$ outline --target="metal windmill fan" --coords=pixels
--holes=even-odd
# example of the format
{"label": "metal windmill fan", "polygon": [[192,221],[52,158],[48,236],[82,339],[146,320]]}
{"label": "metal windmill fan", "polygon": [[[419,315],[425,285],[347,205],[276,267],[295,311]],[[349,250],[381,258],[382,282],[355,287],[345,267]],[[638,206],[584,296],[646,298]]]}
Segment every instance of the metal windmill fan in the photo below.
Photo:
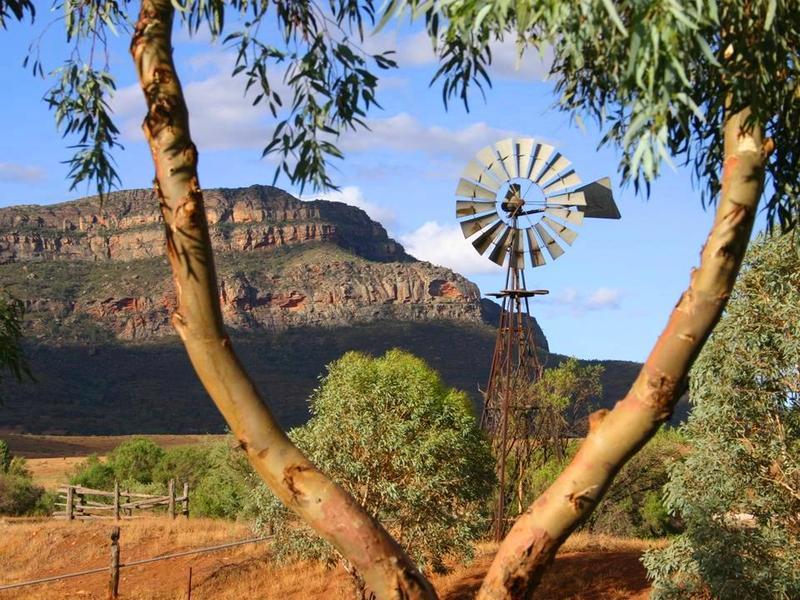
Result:
{"label": "metal windmill fan", "polygon": [[581,181],[570,161],[549,144],[538,142],[532,138],[507,138],[484,148],[466,166],[456,188],[456,212],[464,235],[481,255],[489,254],[488,258],[502,267],[508,255],[511,269],[525,269],[525,254],[529,256],[530,266],[537,267],[547,264],[544,250],[552,261],[559,258],[577,237],[576,228],[581,226],[585,217],[619,219],[620,215],[613,200],[609,179],[605,178],[578,188]]}

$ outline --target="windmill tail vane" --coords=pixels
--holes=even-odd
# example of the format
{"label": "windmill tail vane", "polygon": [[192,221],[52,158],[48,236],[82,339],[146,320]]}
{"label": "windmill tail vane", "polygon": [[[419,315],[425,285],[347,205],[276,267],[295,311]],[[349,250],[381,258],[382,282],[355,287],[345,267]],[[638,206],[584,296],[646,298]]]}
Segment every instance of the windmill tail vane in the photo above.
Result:
{"label": "windmill tail vane", "polygon": [[620,214],[613,197],[610,179],[606,177],[583,185],[571,162],[551,145],[531,138],[508,138],[483,148],[466,166],[456,186],[456,215],[463,233],[478,253],[506,269],[505,288],[491,295],[501,300],[501,314],[481,418],[481,427],[490,435],[497,463],[499,490],[494,522],[494,537],[501,540],[511,520],[508,511],[516,495],[518,510],[522,510],[521,490],[509,489],[508,482],[512,483],[524,474],[533,448],[531,441],[536,438],[537,403],[532,386],[542,377],[543,367],[531,328],[530,301],[534,296],[548,294],[547,290],[527,290],[524,267],[538,268],[556,260],[574,243],[585,218],[620,219]]}

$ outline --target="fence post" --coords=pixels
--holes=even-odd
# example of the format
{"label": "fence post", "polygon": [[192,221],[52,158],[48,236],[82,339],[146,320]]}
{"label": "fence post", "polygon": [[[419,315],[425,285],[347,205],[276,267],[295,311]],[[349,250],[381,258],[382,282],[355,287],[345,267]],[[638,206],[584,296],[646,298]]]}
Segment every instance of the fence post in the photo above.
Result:
{"label": "fence post", "polygon": [[183,515],[188,518],[189,516],[189,483],[184,481],[183,490]]}
{"label": "fence post", "polygon": [[108,596],[109,600],[118,600],[118,595],[120,560],[120,552],[119,543],[120,529],[118,525],[112,528],[111,539],[111,555],[110,574]]}
{"label": "fence post", "polygon": [[170,479],[168,483],[168,493],[169,497],[168,510],[168,514],[171,519],[175,518],[175,479]]}
{"label": "fence post", "polygon": [[191,600],[192,590],[192,567],[190,566],[188,570],[188,574],[187,591],[186,600]]}
{"label": "fence post", "polygon": [[70,485],[67,487],[66,506],[66,516],[67,520],[73,520],[74,518],[73,510],[74,498],[74,487]]}
{"label": "fence post", "polygon": [[115,479],[114,488],[114,517],[116,521],[120,521],[120,493],[119,482]]}

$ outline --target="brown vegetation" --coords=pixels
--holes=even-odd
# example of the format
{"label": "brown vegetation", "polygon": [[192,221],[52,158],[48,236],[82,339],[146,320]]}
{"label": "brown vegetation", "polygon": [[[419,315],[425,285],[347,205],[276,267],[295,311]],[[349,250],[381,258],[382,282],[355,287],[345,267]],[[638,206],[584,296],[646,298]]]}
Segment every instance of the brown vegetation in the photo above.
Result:
{"label": "brown vegetation", "polygon": [[[192,598],[223,600],[250,598],[303,600],[317,598],[349,600],[352,596],[349,578],[341,569],[329,570],[317,563],[275,564],[271,562],[268,543],[260,543],[206,554],[184,557],[121,570],[120,597],[126,600],[184,599],[189,566],[193,573]],[[110,524],[26,519],[0,520],[0,562],[4,567],[0,580],[2,584],[108,565]],[[544,599],[602,600],[645,599],[649,589],[644,570],[638,559],[649,542],[578,533],[572,536],[564,546],[552,569],[545,577],[538,597]],[[245,524],[216,520],[197,519],[171,521],[161,517],[121,523],[121,555],[124,562],[247,538],[253,535]],[[78,578],[0,593],[1,600],[22,599],[61,600],[69,598],[104,599],[107,574],[101,573]],[[450,574],[432,578],[443,599],[458,600],[473,597],[496,551],[495,543],[478,546],[475,560],[469,565],[456,567]]]}

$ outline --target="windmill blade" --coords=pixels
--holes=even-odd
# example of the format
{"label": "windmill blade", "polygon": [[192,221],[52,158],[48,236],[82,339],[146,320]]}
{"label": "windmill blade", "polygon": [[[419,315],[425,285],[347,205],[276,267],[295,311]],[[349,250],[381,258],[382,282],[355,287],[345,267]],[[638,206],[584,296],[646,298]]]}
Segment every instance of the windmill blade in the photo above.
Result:
{"label": "windmill blade", "polygon": [[542,223],[536,223],[534,227],[537,233],[544,243],[552,259],[555,260],[565,252],[552,237],[547,232],[541,224]]}
{"label": "windmill blade", "polygon": [[584,214],[588,218],[620,219],[621,216],[613,198],[610,179],[606,177],[581,187],[577,191],[582,192],[586,200],[585,205],[579,208]]}
{"label": "windmill blade", "polygon": [[475,159],[484,166],[497,180],[501,182],[505,181],[508,177],[502,165],[502,163],[495,150],[492,146],[487,146],[478,152]]}
{"label": "windmill blade", "polygon": [[491,211],[496,211],[496,205],[494,202],[472,201],[457,200],[456,205],[456,217],[462,217],[481,214]]}
{"label": "windmill blade", "polygon": [[523,231],[518,229],[513,229],[511,234],[510,253],[510,267],[519,270],[525,269],[525,259],[524,238]]}
{"label": "windmill blade", "polygon": [[585,194],[579,190],[568,193],[553,195],[546,197],[546,204],[549,206],[586,206]]}
{"label": "windmill blade", "polygon": [[507,226],[506,227],[489,256],[489,259],[500,266],[504,263],[507,252],[511,245],[510,235],[513,230]]}
{"label": "windmill blade", "polygon": [[473,217],[465,220],[460,223],[465,238],[468,238],[477,233],[499,218],[495,212],[486,215]]}
{"label": "windmill blade", "polygon": [[555,149],[554,147],[548,144],[537,144],[535,151],[535,156],[533,157],[530,172],[527,177],[535,182],[539,179],[539,175],[548,163]]}
{"label": "windmill blade", "polygon": [[475,239],[472,244],[482,256],[500,233],[500,229],[504,224],[502,220],[498,219],[492,226]]}
{"label": "windmill blade", "polygon": [[573,243],[577,237],[577,233],[564,225],[556,222],[545,215],[542,220],[550,229],[556,233],[556,235],[569,245]]}
{"label": "windmill blade", "polygon": [[507,138],[496,143],[495,147],[509,178],[517,178],[519,175],[519,171],[516,152],[515,153],[516,147],[513,138]]}
{"label": "windmill blade", "polygon": [[549,163],[542,170],[536,178],[535,183],[543,186],[552,179],[556,177],[571,165],[571,162],[558,152],[556,152]]}
{"label": "windmill blade", "polygon": [[574,170],[570,170],[570,171],[559,177],[551,183],[545,186],[542,190],[545,195],[568,188],[581,183],[581,180]]}
{"label": "windmill blade", "polygon": [[544,212],[550,215],[568,222],[573,225],[580,226],[583,224],[584,214],[579,211],[572,211],[566,208],[557,208],[547,207]]}
{"label": "windmill blade", "polygon": [[500,182],[496,181],[485,169],[482,164],[472,158],[469,162],[462,173],[462,178],[470,179],[481,183],[485,187],[496,193],[499,189]]}
{"label": "windmill blade", "polygon": [[530,170],[533,164],[534,154],[534,150],[536,143],[534,138],[525,138],[517,140],[518,150],[519,177],[528,178]]}
{"label": "windmill blade", "polygon": [[459,181],[456,191],[456,195],[469,198],[481,198],[492,201],[496,199],[496,194],[490,190],[476,183],[474,183],[462,178]]}
{"label": "windmill blade", "polygon": [[529,228],[526,230],[532,265],[534,267],[542,266],[546,264],[545,260],[538,241],[535,236],[533,230]]}

